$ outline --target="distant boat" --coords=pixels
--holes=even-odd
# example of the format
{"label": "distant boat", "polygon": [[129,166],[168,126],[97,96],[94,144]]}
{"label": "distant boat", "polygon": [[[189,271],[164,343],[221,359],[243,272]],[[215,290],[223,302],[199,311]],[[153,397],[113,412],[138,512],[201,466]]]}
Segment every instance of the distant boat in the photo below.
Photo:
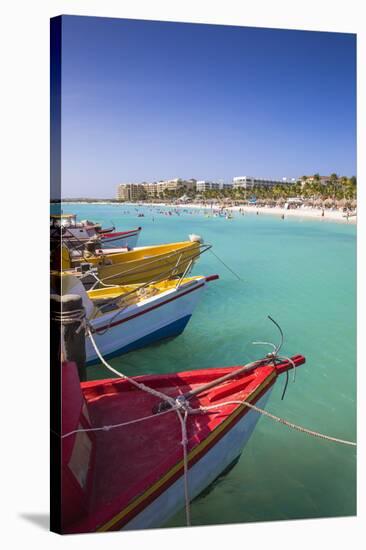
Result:
{"label": "distant boat", "polygon": [[[93,331],[95,340],[103,356],[107,357],[116,356],[145,346],[164,338],[175,336],[183,332],[192,315],[207,282],[218,279],[217,275],[209,277],[200,276],[167,280],[161,282],[145,285],[129,285],[86,291],[80,280],[70,274],[54,274],[52,285],[55,290],[59,285],[60,276],[63,294],[76,294],[82,297],[89,325]],[[98,357],[88,337],[86,343],[86,360],[87,364],[98,361]]]}
{"label": "distant boat", "polygon": [[[65,362],[62,366],[62,403],[68,403],[62,410],[62,489],[61,516],[63,533],[75,533],[153,528],[161,527],[185,505],[184,468],[181,426],[175,411],[159,407],[160,399],[133,386],[129,381],[118,378],[79,383],[76,364]],[[236,463],[255,428],[261,415],[242,402],[246,401],[263,409],[279,374],[306,362],[303,356],[297,355],[290,359],[274,364],[264,360],[249,371],[236,374],[238,367],[202,369],[178,373],[136,376],[134,380],[174,398],[178,397],[195,409],[217,406],[200,414],[187,414],[187,475],[189,499],[195,498],[223,473]],[[160,410],[165,413],[161,416],[153,415]],[[139,422],[133,422],[144,417],[150,418]],[[113,430],[112,425],[121,425]]]}

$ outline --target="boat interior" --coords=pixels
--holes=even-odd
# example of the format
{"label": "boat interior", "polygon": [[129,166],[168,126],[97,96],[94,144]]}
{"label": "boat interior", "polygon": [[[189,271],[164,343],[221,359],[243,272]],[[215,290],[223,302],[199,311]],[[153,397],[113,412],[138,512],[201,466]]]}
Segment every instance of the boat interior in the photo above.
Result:
{"label": "boat interior", "polygon": [[179,282],[179,287],[185,288],[203,277],[189,277],[182,279],[167,279],[160,282],[154,282],[148,285],[144,284],[138,284],[124,285],[87,291],[88,297],[99,310],[103,314],[109,311],[126,307],[137,303],[141,301],[176,288]]}
{"label": "boat interior", "polygon": [[62,294],[77,294],[81,296],[86,313],[88,318],[96,318],[101,316],[108,312],[127,307],[157,295],[175,289],[179,284],[179,288],[186,288],[191,285],[204,278],[200,276],[194,276],[181,279],[166,279],[162,281],[144,284],[119,285],[111,287],[103,287],[99,289],[87,291],[81,281],[73,275],[66,272],[61,274],[56,272],[51,277],[51,287],[54,293],[59,294],[58,290],[62,287]]}

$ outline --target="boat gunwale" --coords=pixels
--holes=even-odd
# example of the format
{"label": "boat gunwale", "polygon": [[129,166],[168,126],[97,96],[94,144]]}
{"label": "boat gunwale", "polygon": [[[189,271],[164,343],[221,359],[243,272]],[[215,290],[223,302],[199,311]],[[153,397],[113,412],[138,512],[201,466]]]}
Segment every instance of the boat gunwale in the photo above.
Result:
{"label": "boat gunwale", "polygon": [[[202,276],[196,281],[188,283],[193,287],[186,289],[183,284],[178,287],[171,288],[163,292],[149,297],[135,304],[128,306],[119,313],[120,309],[118,308],[89,320],[96,332],[101,331],[108,328],[112,328],[142,315],[150,312],[205,286],[206,282],[206,278]],[[119,320],[109,323],[108,319],[112,318],[117,315],[122,316]],[[157,300],[166,298],[171,294],[172,296],[160,302]],[[100,326],[98,325],[103,322],[108,324]],[[158,303],[151,305],[155,301]],[[144,309],[141,309],[145,306],[148,306]],[[136,309],[135,313],[132,312]]]}

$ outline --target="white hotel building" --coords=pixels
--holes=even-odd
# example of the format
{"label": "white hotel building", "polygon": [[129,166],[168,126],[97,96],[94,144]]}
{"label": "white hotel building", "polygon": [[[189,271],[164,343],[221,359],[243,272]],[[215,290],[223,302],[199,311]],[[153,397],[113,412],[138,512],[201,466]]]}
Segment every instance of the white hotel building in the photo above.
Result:
{"label": "white hotel building", "polygon": [[208,181],[206,180],[198,180],[196,183],[196,191],[199,192],[204,192],[210,190],[216,190],[220,189],[220,183]]}
{"label": "white hotel building", "polygon": [[276,185],[285,185],[297,183],[295,179],[290,179],[284,178],[280,180],[260,178],[255,177],[251,176],[240,176],[233,178],[233,188],[235,189],[239,188],[250,189],[255,186],[272,187]]}

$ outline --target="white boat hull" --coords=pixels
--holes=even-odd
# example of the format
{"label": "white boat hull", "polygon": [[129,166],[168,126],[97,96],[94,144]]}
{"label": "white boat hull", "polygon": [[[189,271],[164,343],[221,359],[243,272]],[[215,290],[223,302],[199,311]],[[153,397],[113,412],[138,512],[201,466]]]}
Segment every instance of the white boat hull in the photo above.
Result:
{"label": "white boat hull", "polygon": [[[188,475],[189,495],[191,500],[198,496],[203,491],[240,456],[254,429],[261,415],[251,409],[197,462],[189,470]],[[183,475],[122,528],[124,530],[141,529],[163,527],[166,522],[185,506],[184,479]],[[271,392],[271,386],[264,395],[256,403],[258,407],[264,408]]]}
{"label": "white boat hull", "polygon": [[122,233],[124,234],[119,235],[117,234],[116,236],[112,235],[109,237],[105,236],[101,236],[101,242],[103,250],[104,249],[119,248],[126,248],[131,249],[136,247],[141,229],[136,229],[138,230],[127,232]]}
{"label": "white boat hull", "polygon": [[[166,337],[176,336],[183,331],[191,316],[197,304],[207,280],[203,276],[188,284],[185,284],[156,296],[151,297],[125,309],[117,317],[115,310],[91,321],[92,328],[102,333],[94,332],[93,337],[103,357],[110,357],[123,354],[134,349],[140,348]],[[91,340],[86,338],[86,360],[87,364],[99,361]]]}

